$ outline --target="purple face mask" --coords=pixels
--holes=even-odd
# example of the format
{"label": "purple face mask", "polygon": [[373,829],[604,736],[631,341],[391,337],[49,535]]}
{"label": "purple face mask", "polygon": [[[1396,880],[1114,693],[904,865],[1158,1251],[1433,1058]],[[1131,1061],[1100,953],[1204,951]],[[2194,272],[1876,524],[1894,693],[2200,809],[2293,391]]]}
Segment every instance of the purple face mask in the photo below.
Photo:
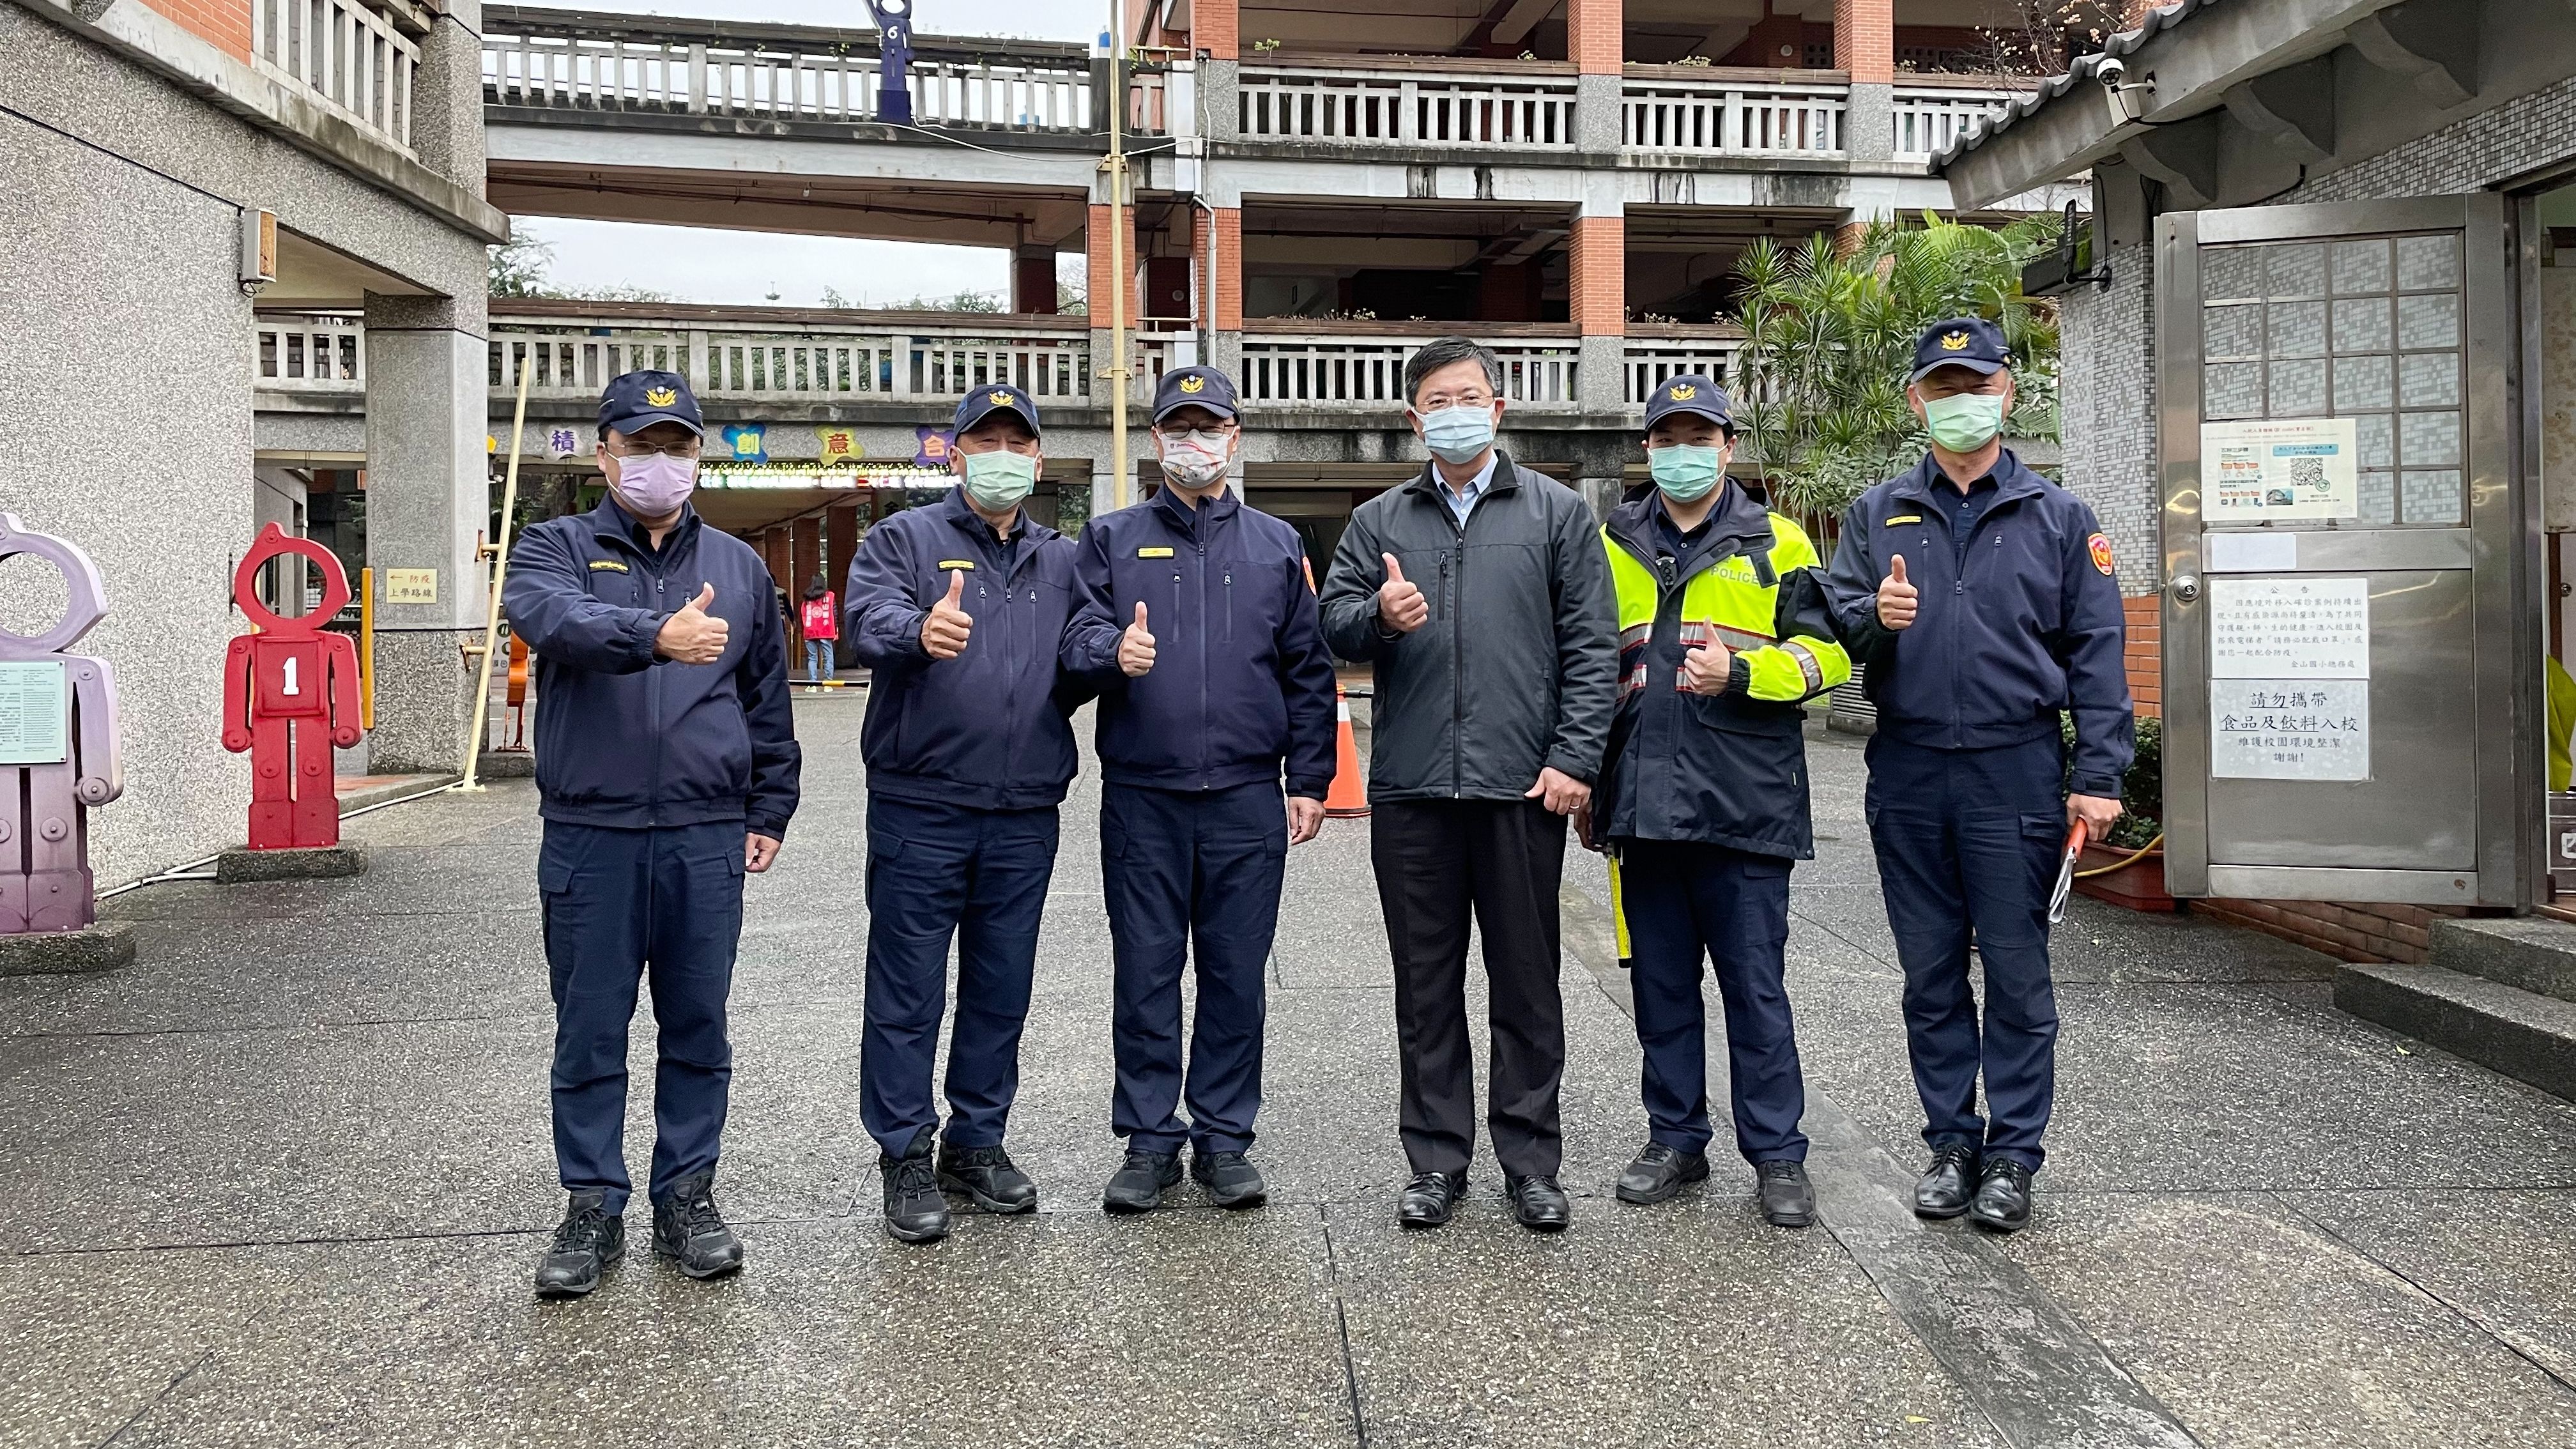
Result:
{"label": "purple face mask", "polygon": [[676,512],[693,492],[699,461],[657,452],[643,457],[622,457],[618,459],[618,477],[612,487],[623,504],[640,517],[657,518]]}

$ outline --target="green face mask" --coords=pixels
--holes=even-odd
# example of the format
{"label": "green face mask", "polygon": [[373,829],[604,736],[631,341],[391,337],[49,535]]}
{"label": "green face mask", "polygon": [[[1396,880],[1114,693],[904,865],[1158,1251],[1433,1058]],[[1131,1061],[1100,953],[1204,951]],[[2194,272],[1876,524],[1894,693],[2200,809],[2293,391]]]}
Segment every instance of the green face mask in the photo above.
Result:
{"label": "green face mask", "polygon": [[1667,497],[1676,502],[1689,503],[1704,497],[1716,486],[1722,475],[1724,455],[1719,447],[1675,444],[1646,450],[1651,479]]}
{"label": "green face mask", "polygon": [[1969,453],[1978,450],[2001,432],[2005,414],[2006,398],[2000,394],[1963,394],[1924,400],[1926,422],[1936,444],[1953,453]]}
{"label": "green face mask", "polygon": [[987,452],[962,454],[965,468],[964,487],[973,501],[988,512],[999,512],[1017,505],[1029,495],[1037,478],[1037,459],[1031,455],[998,449]]}

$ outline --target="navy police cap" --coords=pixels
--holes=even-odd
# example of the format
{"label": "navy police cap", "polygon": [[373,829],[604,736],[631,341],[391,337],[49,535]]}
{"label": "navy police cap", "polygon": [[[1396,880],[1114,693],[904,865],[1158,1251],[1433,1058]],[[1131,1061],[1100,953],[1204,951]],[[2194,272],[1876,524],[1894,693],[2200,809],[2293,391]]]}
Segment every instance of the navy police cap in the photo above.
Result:
{"label": "navy police cap", "polygon": [[1223,371],[1213,367],[1195,365],[1169,370],[1160,379],[1153,399],[1151,418],[1157,425],[1169,414],[1185,406],[1198,406],[1229,420],[1239,419],[1239,401],[1235,386]]}
{"label": "navy police cap", "polygon": [[962,434],[972,429],[994,411],[1009,411],[1021,418],[1032,433],[1042,433],[1041,421],[1035,403],[1022,388],[1008,384],[988,384],[969,391],[957,407],[953,421],[954,432]]}
{"label": "navy police cap", "polygon": [[1645,415],[1645,428],[1650,431],[1663,419],[1677,413],[1692,414],[1709,420],[1732,434],[1734,430],[1730,401],[1722,389],[1710,378],[1697,374],[1681,374],[1668,379],[1650,396]]}
{"label": "navy police cap", "polygon": [[2002,331],[1991,321],[1974,317],[1958,317],[1935,323],[1919,336],[1909,381],[1918,381],[1929,372],[1944,366],[1962,366],[1988,376],[2010,365],[2010,356]]}
{"label": "navy police cap", "polygon": [[637,370],[616,377],[605,387],[598,411],[598,423],[603,440],[610,429],[630,436],[656,423],[673,422],[702,437],[704,430],[699,406],[685,378],[671,371]]}

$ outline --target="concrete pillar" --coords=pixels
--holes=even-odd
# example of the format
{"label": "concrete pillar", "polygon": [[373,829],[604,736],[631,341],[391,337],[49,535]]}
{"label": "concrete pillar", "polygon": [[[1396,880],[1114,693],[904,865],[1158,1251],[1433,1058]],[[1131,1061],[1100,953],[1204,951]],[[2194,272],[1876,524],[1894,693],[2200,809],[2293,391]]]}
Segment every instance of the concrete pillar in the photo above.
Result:
{"label": "concrete pillar", "polygon": [[412,83],[411,140],[421,164],[479,197],[485,195],[486,153],[483,105],[481,0],[449,0],[434,13],[430,34],[421,41],[421,55]]}
{"label": "concrete pillar", "polygon": [[[1092,460],[1092,473],[1086,517],[1096,517],[1110,512],[1121,506],[1118,482],[1105,442],[1099,455]],[[1131,504],[1141,499],[1142,491],[1136,482],[1137,460],[1143,451],[1150,451],[1151,442],[1131,432],[1128,486],[1125,491],[1126,502]],[[1080,485],[1060,485],[1060,518],[1063,513],[1062,491],[1066,488]]]}
{"label": "concrete pillar", "polygon": [[[466,739],[469,681],[459,645],[480,640],[488,606],[489,576],[476,551],[490,523],[485,300],[480,294],[452,299],[368,295],[364,303],[366,329],[367,557],[377,579],[375,688],[378,708],[370,759],[377,770],[443,772],[459,767]],[[392,570],[423,570],[435,602],[391,602]]]}
{"label": "concrete pillar", "polygon": [[1846,155],[1854,162],[1884,162],[1894,159],[1893,86],[1895,63],[1893,0],[1836,0],[1834,19],[1835,66],[1849,74],[1851,85],[1844,135]]}
{"label": "concrete pillar", "polygon": [[1613,411],[1624,407],[1625,282],[1624,277],[1624,214],[1612,209],[1608,214],[1587,214],[1576,217],[1570,239],[1570,313],[1580,335],[1578,398],[1587,411]]}
{"label": "concrete pillar", "polygon": [[1622,81],[1624,57],[1624,0],[1566,0],[1568,57],[1577,65],[1576,145],[1581,152],[1613,153],[1622,145]]}

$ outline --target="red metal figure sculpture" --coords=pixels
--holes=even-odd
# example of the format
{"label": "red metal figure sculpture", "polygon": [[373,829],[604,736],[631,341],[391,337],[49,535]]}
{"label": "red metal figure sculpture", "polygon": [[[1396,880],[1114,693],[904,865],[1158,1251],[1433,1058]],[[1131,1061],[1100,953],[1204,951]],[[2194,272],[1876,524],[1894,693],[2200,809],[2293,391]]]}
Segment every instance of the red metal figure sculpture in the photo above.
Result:
{"label": "red metal figure sculpture", "polygon": [[66,578],[67,603],[63,620],[31,639],[0,627],[0,668],[9,671],[17,726],[16,748],[0,758],[0,935],[81,930],[95,923],[93,883],[86,859],[86,810],[117,799],[122,788],[112,676],[105,660],[62,652],[81,639],[107,612],[101,575],[86,553],[65,539],[23,531],[17,517],[0,512],[0,560],[21,554],[50,560]]}
{"label": "red metal figure sculpture", "polygon": [[[314,541],[290,536],[270,523],[236,569],[234,601],[259,631],[229,641],[225,675],[223,747],[232,752],[250,751],[255,775],[247,842],[251,850],[323,848],[338,844],[340,835],[332,749],[353,747],[361,737],[357,660],[352,640],[321,629],[351,602],[350,586],[336,557]],[[324,582],[320,603],[307,614],[290,618],[269,611],[255,592],[258,572],[269,560],[293,554],[318,566]]]}

